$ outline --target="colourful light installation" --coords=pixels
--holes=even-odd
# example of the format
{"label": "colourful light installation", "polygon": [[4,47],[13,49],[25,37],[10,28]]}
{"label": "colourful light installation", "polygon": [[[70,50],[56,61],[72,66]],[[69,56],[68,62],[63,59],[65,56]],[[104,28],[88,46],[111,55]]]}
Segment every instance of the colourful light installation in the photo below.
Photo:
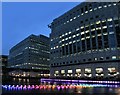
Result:
{"label": "colourful light installation", "polygon": [[93,88],[98,87],[112,87],[116,88],[120,87],[120,85],[116,85],[115,83],[115,85],[107,84],[81,84],[73,85],[75,84],[67,85],[52,85],[48,84],[50,85],[15,85],[17,86],[13,85],[2,85],[2,88],[10,90],[18,89],[21,90],[25,90],[38,89],[45,89],[43,90],[49,89],[53,89],[53,91],[56,87],[58,90],[63,89],[69,89],[82,88],[90,88],[95,87]]}
{"label": "colourful light installation", "polygon": [[112,84],[120,84],[120,82],[118,81],[99,81],[85,80],[71,80],[57,79],[41,79],[41,82],[46,82],[44,81],[49,82],[66,82],[64,83],[68,82],[69,84],[69,82],[74,83],[102,83],[100,84],[104,83],[109,84],[107,83]]}

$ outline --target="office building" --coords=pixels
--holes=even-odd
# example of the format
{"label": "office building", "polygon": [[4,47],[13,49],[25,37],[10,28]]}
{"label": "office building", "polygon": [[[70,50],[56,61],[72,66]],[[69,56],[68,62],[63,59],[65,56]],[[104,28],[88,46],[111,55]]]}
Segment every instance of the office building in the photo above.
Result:
{"label": "office building", "polygon": [[33,35],[31,35],[16,45],[10,49],[8,63],[8,67],[11,68],[27,69],[30,70],[39,70],[43,71],[48,70],[49,72],[49,42],[50,42],[48,37],[47,37],[43,35],[41,35],[37,36],[32,34]]}
{"label": "office building", "polygon": [[8,56],[6,55],[0,55],[0,65],[1,63],[0,67],[1,65],[0,75],[5,75],[7,72],[8,59]]}
{"label": "office building", "polygon": [[50,73],[52,78],[60,77],[61,78],[67,77],[82,78],[110,78],[114,77],[115,78],[119,77],[120,67],[120,3],[116,2],[82,2],[77,6],[55,19],[53,21],[50,25],[49,23],[49,28],[51,28],[50,40],[50,50],[51,48],[50,60],[51,68]]}

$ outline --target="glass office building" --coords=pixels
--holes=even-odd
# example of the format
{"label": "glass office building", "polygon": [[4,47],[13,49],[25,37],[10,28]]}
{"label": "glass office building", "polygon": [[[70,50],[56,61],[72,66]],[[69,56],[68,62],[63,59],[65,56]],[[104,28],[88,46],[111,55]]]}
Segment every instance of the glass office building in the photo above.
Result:
{"label": "glass office building", "polygon": [[86,78],[94,78],[99,77],[106,78],[115,77],[119,77],[120,67],[120,4],[117,2],[82,2],[82,3],[65,13],[59,17],[53,20],[53,21],[49,26],[50,29],[51,27],[50,42],[50,60],[51,68],[50,73],[52,78],[60,77],[61,78],[65,77]]}
{"label": "glass office building", "polygon": [[31,35],[16,45],[10,49],[8,61],[8,67],[11,68],[29,69],[30,70],[49,70],[49,59],[50,61],[49,56],[50,52],[49,51],[49,45],[50,41],[49,38],[43,35],[41,35],[37,36],[32,34],[33,35]]}

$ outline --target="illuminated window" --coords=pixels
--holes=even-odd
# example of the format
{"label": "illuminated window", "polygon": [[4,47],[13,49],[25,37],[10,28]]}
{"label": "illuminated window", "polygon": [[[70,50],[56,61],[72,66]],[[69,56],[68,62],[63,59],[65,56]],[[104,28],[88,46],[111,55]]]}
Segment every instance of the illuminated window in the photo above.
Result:
{"label": "illuminated window", "polygon": [[87,13],[88,13],[88,11],[84,12]]}
{"label": "illuminated window", "polygon": [[109,27],[113,27],[113,25],[109,25]]}
{"label": "illuminated window", "polygon": [[90,31],[88,30],[86,31],[84,32],[87,33]]}
{"label": "illuminated window", "polygon": [[68,73],[71,74],[72,72],[72,70],[68,70]]}
{"label": "illuminated window", "polygon": [[85,40],[85,38],[80,39],[83,40]]}
{"label": "illuminated window", "polygon": [[92,11],[92,9],[89,10]]}
{"label": "illuminated window", "polygon": [[108,33],[104,33],[103,35],[108,35]]}
{"label": "illuminated window", "polygon": [[80,14],[83,15],[84,15],[84,13]]}
{"label": "illuminated window", "polygon": [[75,19],[76,19],[76,17],[72,18]]}
{"label": "illuminated window", "polygon": [[73,43],[77,42],[75,41],[74,39]]}
{"label": "illuminated window", "polygon": [[97,21],[96,24],[100,24],[100,21]]}
{"label": "illuminated window", "polygon": [[73,35],[73,38],[77,36],[75,35]]}
{"label": "illuminated window", "polygon": [[89,39],[90,37],[91,36],[87,36],[86,39]]}
{"label": "illuminated window", "polygon": [[79,34],[75,35],[77,36],[81,35]]}
{"label": "illuminated window", "polygon": [[91,68],[85,68],[85,72],[84,76],[88,77],[92,77],[91,70]]}
{"label": "illuminated window", "polygon": [[60,71],[55,71],[55,74],[58,74],[59,72]]}
{"label": "illuminated window", "polygon": [[62,38],[62,36],[58,37],[61,38]]}
{"label": "illuminated window", "polygon": [[85,28],[83,27],[85,26],[81,26],[81,29]]}
{"label": "illuminated window", "polygon": [[108,75],[111,76],[115,76],[119,75],[119,71],[118,73],[115,67],[110,67],[112,68],[108,68],[108,72],[109,70]]}
{"label": "illuminated window", "polygon": [[107,26],[103,26],[103,29],[107,28]]}
{"label": "illuminated window", "polygon": [[112,4],[107,5],[110,7],[111,5]]}
{"label": "illuminated window", "polygon": [[70,19],[71,22],[73,19]]}
{"label": "illuminated window", "polygon": [[62,38],[64,35],[63,33]]}
{"label": "illuminated window", "polygon": [[71,34],[71,32],[68,33]]}
{"label": "illuminated window", "polygon": [[95,27],[94,29],[91,29],[91,31],[95,31]]}
{"label": "illuminated window", "polygon": [[104,7],[107,7],[107,5],[104,5]]}
{"label": "illuminated window", "polygon": [[96,68],[96,73],[103,73],[103,68]]}
{"label": "illuminated window", "polygon": [[81,35],[85,33],[83,32],[81,32]]}
{"label": "illuminated window", "polygon": [[50,40],[53,41],[53,39]]}
{"label": "illuminated window", "polygon": [[112,56],[112,59],[117,59],[117,57],[116,56]]}
{"label": "illuminated window", "polygon": [[76,69],[76,73],[81,73],[81,69]]}
{"label": "illuminated window", "polygon": [[58,48],[58,46],[55,47]]}
{"label": "illuminated window", "polygon": [[69,21],[66,22],[69,23]]}
{"label": "illuminated window", "polygon": [[96,35],[99,36],[101,36],[101,34]]}
{"label": "illuminated window", "polygon": [[112,32],[109,32],[109,34],[114,34],[114,31],[110,31]]}
{"label": "illuminated window", "polygon": [[65,70],[61,70],[61,74],[65,74]]}
{"label": "illuminated window", "polygon": [[68,38],[64,39],[67,40],[68,40]]}
{"label": "illuminated window", "polygon": [[112,18],[110,18],[106,20],[111,21],[112,21]]}
{"label": "illuminated window", "polygon": [[80,29],[78,28],[75,30],[78,31]]}
{"label": "illuminated window", "polygon": [[91,68],[85,68],[85,73],[91,73]]}
{"label": "illuminated window", "polygon": [[99,9],[103,7],[101,6],[98,7]]}
{"label": "illuminated window", "polygon": [[114,3],[113,6],[114,4],[114,6],[118,4]]}
{"label": "illuminated window", "polygon": [[61,40],[64,41],[64,39]]}
{"label": "illuminated window", "polygon": [[115,67],[111,67],[113,68],[108,68],[108,71],[111,72],[116,72],[116,71]]}
{"label": "illuminated window", "polygon": [[65,35],[68,35],[68,33],[65,33]]}
{"label": "illuminated window", "polygon": [[97,8],[94,8],[94,10],[97,10]]}

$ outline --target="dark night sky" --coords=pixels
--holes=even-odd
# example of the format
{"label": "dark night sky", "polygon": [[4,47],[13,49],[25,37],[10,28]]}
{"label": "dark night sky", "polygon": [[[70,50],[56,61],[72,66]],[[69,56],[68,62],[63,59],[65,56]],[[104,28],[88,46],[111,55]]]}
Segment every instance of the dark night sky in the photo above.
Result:
{"label": "dark night sky", "polygon": [[48,36],[49,36],[50,32],[50,29],[46,26],[52,22],[52,20],[66,12],[80,3],[81,2],[45,2],[47,3],[43,2],[31,3],[29,2],[20,2],[12,3],[4,2],[2,6],[2,40],[2,54],[7,55],[9,54],[10,47],[11,48],[19,42],[26,38],[27,37],[31,34],[33,34],[37,35],[42,34]]}

